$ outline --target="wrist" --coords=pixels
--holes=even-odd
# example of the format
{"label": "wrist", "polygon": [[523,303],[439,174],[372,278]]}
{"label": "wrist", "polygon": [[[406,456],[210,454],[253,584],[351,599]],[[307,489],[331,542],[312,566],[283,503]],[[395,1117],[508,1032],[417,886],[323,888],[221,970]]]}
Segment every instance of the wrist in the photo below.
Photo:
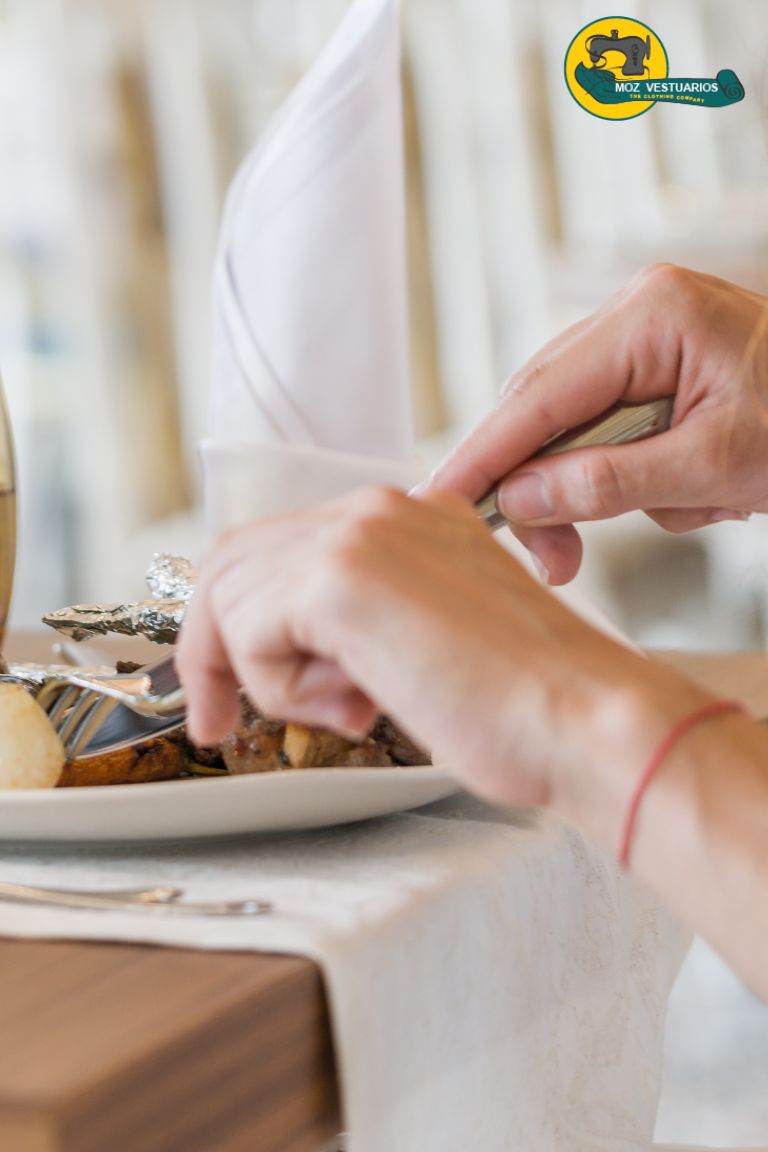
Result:
{"label": "wrist", "polygon": [[[670,752],[639,809],[632,860],[634,871],[652,879],[663,872],[674,857],[716,860],[715,868],[722,868],[724,861],[737,868],[742,857],[750,869],[756,864],[768,875],[768,742],[765,731],[746,715],[736,711],[719,715],[710,722],[693,727]],[[749,833],[753,822],[761,829],[757,838]],[[755,843],[761,844],[761,852],[755,854]]]}
{"label": "wrist", "polygon": [[[621,681],[619,676],[597,697],[587,722],[595,753],[562,776],[552,798],[562,814],[577,822],[613,856],[619,851],[632,799],[656,759],[657,767],[642,795],[634,820],[631,859],[631,873],[658,892],[667,905],[733,963],[737,971],[758,994],[768,998],[768,901],[764,900],[768,884],[768,732],[744,714],[706,709],[715,699],[650,660]],[[685,720],[699,715],[702,719],[686,727]]]}
{"label": "wrist", "polygon": [[552,805],[562,815],[581,827],[613,855],[617,854],[627,813],[643,773],[668,732],[684,717],[704,707],[711,698],[702,690],[666,669],[634,654],[628,654],[632,660],[608,682],[596,685],[590,701],[575,719],[586,735],[578,743],[579,756],[564,757],[552,785]]}

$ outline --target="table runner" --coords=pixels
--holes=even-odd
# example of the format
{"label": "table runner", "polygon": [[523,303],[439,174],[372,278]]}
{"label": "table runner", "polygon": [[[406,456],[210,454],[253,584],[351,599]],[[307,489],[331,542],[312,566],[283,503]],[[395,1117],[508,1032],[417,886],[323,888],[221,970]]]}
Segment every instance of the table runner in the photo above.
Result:
{"label": "table runner", "polygon": [[275,915],[251,920],[169,920],[132,915],[75,912],[0,904],[0,936],[146,942],[185,947],[298,953],[317,960],[325,976],[337,1052],[349,1152],[505,1152],[646,1152],[651,1142],[659,1090],[665,1004],[685,948],[685,934],[648,892],[620,873],[615,864],[558,818],[543,812],[502,812],[462,794],[424,809],[377,821],[317,832],[212,842],[101,846],[0,845],[0,875],[4,880],[74,887],[154,883],[180,884],[191,898],[259,896],[274,901]]}

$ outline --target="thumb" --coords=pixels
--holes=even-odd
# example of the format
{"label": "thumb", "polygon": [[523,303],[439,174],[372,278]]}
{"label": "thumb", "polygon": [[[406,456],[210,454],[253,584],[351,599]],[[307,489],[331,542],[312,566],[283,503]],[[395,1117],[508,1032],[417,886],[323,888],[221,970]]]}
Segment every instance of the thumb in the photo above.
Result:
{"label": "thumb", "polygon": [[502,514],[514,524],[554,525],[611,518],[635,509],[658,508],[692,508],[711,505],[713,500],[711,472],[702,474],[697,462],[704,454],[695,452],[684,429],[679,428],[632,444],[589,447],[530,462],[509,475],[500,483],[497,502]]}

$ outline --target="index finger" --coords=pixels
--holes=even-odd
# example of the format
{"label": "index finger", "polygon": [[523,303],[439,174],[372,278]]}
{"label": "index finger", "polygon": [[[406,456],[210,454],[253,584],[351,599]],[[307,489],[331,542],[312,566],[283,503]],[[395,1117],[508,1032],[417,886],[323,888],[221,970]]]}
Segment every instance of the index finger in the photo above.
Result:
{"label": "index finger", "polygon": [[187,611],[177,647],[176,666],[187,697],[188,730],[192,739],[201,746],[212,744],[221,739],[235,727],[239,714],[238,682],[208,603],[208,588],[205,584],[196,589]]}
{"label": "index finger", "polygon": [[512,377],[499,404],[446,459],[429,480],[428,487],[455,490],[474,502],[486,494],[496,482],[528,459],[554,435],[599,416],[619,400],[638,402],[675,393],[678,358],[676,342],[660,334],[658,347],[649,348],[644,329],[644,307],[626,308],[624,295],[620,307],[607,308],[589,321],[575,325],[549,344]]}

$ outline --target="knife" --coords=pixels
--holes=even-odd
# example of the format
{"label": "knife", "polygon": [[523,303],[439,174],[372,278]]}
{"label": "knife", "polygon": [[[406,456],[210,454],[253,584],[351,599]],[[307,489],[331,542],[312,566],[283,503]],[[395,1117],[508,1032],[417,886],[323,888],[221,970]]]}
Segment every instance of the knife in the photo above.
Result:
{"label": "knife", "polygon": [[[668,397],[636,405],[619,403],[598,417],[557,435],[546,443],[530,460],[534,460],[560,454],[573,449],[598,445],[612,445],[633,442],[648,438],[670,428],[674,398]],[[478,514],[494,532],[509,524],[497,505],[498,485],[476,504]]]}

